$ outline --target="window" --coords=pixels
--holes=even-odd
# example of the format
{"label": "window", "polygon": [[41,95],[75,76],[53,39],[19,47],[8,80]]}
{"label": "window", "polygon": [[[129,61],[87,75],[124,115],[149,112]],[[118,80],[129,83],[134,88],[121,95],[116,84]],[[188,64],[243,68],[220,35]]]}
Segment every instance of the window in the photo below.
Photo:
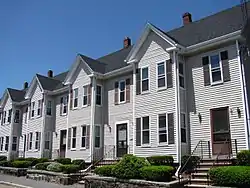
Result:
{"label": "window", "polygon": [[95,128],[95,147],[99,148],[100,146],[100,135],[101,137],[100,132],[101,129],[99,125],[96,125]]}
{"label": "window", "polygon": [[51,132],[46,132],[45,135],[45,149],[49,150],[50,148],[51,136]]}
{"label": "window", "polygon": [[96,90],[96,103],[97,105],[101,105],[101,99],[102,91],[102,87],[99,85],[97,85]]}
{"label": "window", "polygon": [[222,74],[221,67],[222,67],[219,54],[211,56],[210,57],[210,71],[211,83],[214,83],[222,81]]}
{"label": "window", "polygon": [[29,145],[28,150],[32,150],[32,141],[33,137],[32,139],[33,135],[31,132],[29,135],[29,141],[28,145],[29,143],[28,147]]}
{"label": "window", "polygon": [[142,71],[141,76],[141,82],[142,88],[141,86],[142,92],[150,90],[149,89],[149,80],[148,71],[148,67],[144,67],[146,68],[142,68],[141,71]]}
{"label": "window", "polygon": [[12,150],[12,151],[16,151],[17,149],[17,137],[13,137]]}
{"label": "window", "polygon": [[4,137],[0,137],[0,151],[3,151],[4,139]]}
{"label": "window", "polygon": [[181,113],[181,142],[186,143],[186,139],[187,141],[186,136],[186,123],[185,114]]}
{"label": "window", "polygon": [[27,123],[28,113],[28,107],[26,107],[25,111],[25,115],[24,113],[25,117],[24,119],[25,123]]}
{"label": "window", "polygon": [[3,123],[3,115],[1,111],[0,113],[0,118],[1,126]]}
{"label": "window", "polygon": [[164,62],[160,62],[162,63],[158,63],[157,66],[157,75],[158,77],[157,82],[158,88],[161,88],[166,86],[166,67],[165,69],[166,63]]}
{"label": "window", "polygon": [[40,132],[36,132],[35,135],[35,149],[39,150],[40,146],[39,147],[40,143]]}
{"label": "window", "polygon": [[75,109],[78,105],[78,88],[77,88],[73,90],[73,93],[74,103],[73,104],[75,105],[73,105]]}
{"label": "window", "polygon": [[87,106],[88,102],[88,87],[90,86],[84,86],[83,89],[83,106]]}
{"label": "window", "polygon": [[143,117],[142,120],[142,144],[149,144],[149,116],[145,117]]}
{"label": "window", "polygon": [[159,143],[167,143],[167,125],[166,114],[160,114],[159,116],[158,114],[158,118],[159,134]]}
{"label": "window", "polygon": [[20,119],[20,110],[16,110],[15,113],[15,117],[14,121],[15,123],[19,123]]}
{"label": "window", "polygon": [[11,108],[8,112],[8,117],[7,122],[10,123],[11,121],[12,114],[12,110]]}
{"label": "window", "polygon": [[6,136],[5,149],[5,151],[8,151],[9,143],[9,136]]}
{"label": "window", "polygon": [[119,84],[119,103],[122,103],[126,101],[126,97],[125,99],[126,96],[125,91],[126,85],[125,81],[120,81]]}
{"label": "window", "polygon": [[46,114],[50,116],[52,115],[52,101],[48,100],[47,103],[47,113]]}
{"label": "window", "polygon": [[86,147],[86,137],[87,133],[86,135],[87,127],[86,126],[82,126],[82,130],[81,143],[81,147],[84,148]]}
{"label": "window", "polygon": [[37,116],[41,116],[42,104],[42,100],[38,100],[38,107],[37,112]]}
{"label": "window", "polygon": [[3,116],[3,124],[7,123],[6,122],[6,111],[4,111]]}
{"label": "window", "polygon": [[61,111],[60,109],[61,115],[63,115],[67,114],[68,104],[68,96],[64,96],[63,98],[62,96],[60,102],[61,100],[61,107],[60,105]]}
{"label": "window", "polygon": [[34,117],[35,111],[35,102],[32,102],[31,107],[31,117]]}
{"label": "window", "polygon": [[184,72],[184,64],[183,63],[179,63],[179,83],[180,87],[185,88]]}
{"label": "window", "polygon": [[70,148],[75,149],[76,147],[76,135],[77,131],[76,133],[77,129],[78,128],[74,127],[72,129],[72,147]]}

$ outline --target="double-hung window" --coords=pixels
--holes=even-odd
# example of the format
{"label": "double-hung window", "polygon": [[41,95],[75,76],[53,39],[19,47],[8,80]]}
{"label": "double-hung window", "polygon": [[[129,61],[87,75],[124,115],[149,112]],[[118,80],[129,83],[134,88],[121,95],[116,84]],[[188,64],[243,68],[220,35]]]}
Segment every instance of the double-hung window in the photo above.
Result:
{"label": "double-hung window", "polygon": [[186,143],[187,142],[186,135],[186,123],[185,114],[183,113],[181,113],[181,141],[182,143]]}
{"label": "double-hung window", "polygon": [[82,126],[81,142],[81,148],[86,148],[86,143],[87,129],[86,125]]}
{"label": "double-hung window", "polygon": [[99,85],[97,85],[96,88],[96,105],[101,105],[102,103],[102,98],[101,100],[102,96],[102,87]]}
{"label": "double-hung window", "polygon": [[25,125],[27,123],[28,115],[28,107],[25,108],[25,112],[24,117],[25,115],[24,120]]}
{"label": "double-hung window", "polygon": [[167,130],[167,121],[166,114],[159,114],[158,117],[158,123],[159,139],[159,143],[167,143],[168,138],[167,135],[168,137]]}
{"label": "double-hung window", "polygon": [[95,125],[95,147],[99,148],[100,146],[100,139],[101,133],[100,135],[101,129],[102,128],[98,125]]}
{"label": "double-hung window", "polygon": [[42,113],[42,100],[38,100],[37,114],[37,116],[39,116],[40,117]]}
{"label": "double-hung window", "polygon": [[51,132],[46,132],[45,135],[45,149],[49,150],[51,148],[50,144],[51,146],[50,142],[51,144]]}
{"label": "double-hung window", "polygon": [[5,151],[8,151],[9,143],[9,136],[6,136],[6,137],[5,141],[6,139],[5,144]]}
{"label": "double-hung window", "polygon": [[35,149],[38,150],[39,150],[40,146],[39,148],[40,142],[40,132],[36,132],[35,135]]}
{"label": "double-hung window", "polygon": [[61,115],[63,115],[67,114],[68,104],[68,96],[63,96],[65,97],[61,97],[60,104],[61,102],[60,106],[61,110],[60,109]]}
{"label": "double-hung window", "polygon": [[50,116],[52,115],[52,102],[53,101],[49,100],[47,102],[47,113],[46,114]]}
{"label": "double-hung window", "polygon": [[73,101],[73,107],[76,108],[78,107],[78,88],[77,88],[73,90],[73,99],[74,103]]}
{"label": "double-hung window", "polygon": [[119,103],[124,103],[126,100],[126,92],[125,94],[126,90],[126,83],[123,79],[123,81],[120,81],[119,84]]}
{"label": "double-hung window", "polygon": [[11,108],[8,112],[8,117],[7,122],[10,123],[11,121],[12,114],[12,110]]}
{"label": "double-hung window", "polygon": [[72,127],[72,138],[71,136],[72,141],[71,144],[72,144],[71,148],[74,149],[76,149],[76,137],[77,131],[77,127]]}
{"label": "double-hung window", "polygon": [[149,90],[149,78],[148,69],[149,71],[148,67],[143,67],[145,68],[141,68],[141,87],[142,85],[141,90],[141,92],[144,92]]}
{"label": "double-hung window", "polygon": [[184,64],[180,62],[179,65],[179,84],[181,88],[185,88],[184,72]]}
{"label": "double-hung window", "polygon": [[149,144],[150,137],[149,122],[149,116],[145,117],[143,117],[142,120],[142,144]]}
{"label": "double-hung window", "polygon": [[12,151],[16,151],[17,149],[17,137],[14,136],[13,138],[12,145]]}
{"label": "double-hung window", "polygon": [[220,59],[220,55],[218,54],[210,56],[210,73],[211,83],[215,83],[222,82],[223,78],[221,77],[223,76],[222,73],[222,64]]}
{"label": "double-hung window", "polygon": [[90,86],[83,86],[83,106],[87,106],[88,104],[88,87]]}
{"label": "double-hung window", "polygon": [[15,123],[19,123],[20,121],[20,110],[16,110],[15,113],[14,121]]}
{"label": "double-hung window", "polygon": [[0,137],[0,151],[3,151],[4,139],[4,137]]}
{"label": "double-hung window", "polygon": [[28,137],[29,135],[28,141],[29,139],[28,146],[28,150],[32,150],[32,145],[33,133],[31,133],[33,132],[29,133]]}
{"label": "double-hung window", "polygon": [[7,123],[6,122],[6,111],[4,111],[3,116],[3,124]]}
{"label": "double-hung window", "polygon": [[158,63],[157,66],[157,82],[158,88],[162,88],[166,87],[166,62],[160,62],[162,63]]}
{"label": "double-hung window", "polygon": [[34,117],[35,113],[35,102],[32,102],[31,107],[31,117]]}

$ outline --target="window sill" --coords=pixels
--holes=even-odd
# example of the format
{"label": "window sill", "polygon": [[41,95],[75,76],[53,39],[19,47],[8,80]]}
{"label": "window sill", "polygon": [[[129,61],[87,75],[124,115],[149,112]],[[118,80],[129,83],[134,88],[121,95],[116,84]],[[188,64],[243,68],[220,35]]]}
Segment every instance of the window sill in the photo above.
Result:
{"label": "window sill", "polygon": [[79,107],[74,107],[70,110],[74,111],[79,109]]}
{"label": "window sill", "polygon": [[102,107],[102,105],[96,104],[97,107]]}
{"label": "window sill", "polygon": [[40,152],[38,151],[40,150],[37,149],[33,150],[33,152]]}
{"label": "window sill", "polygon": [[38,119],[42,117],[41,115],[40,115],[35,118]]}
{"label": "window sill", "polygon": [[87,150],[85,146],[84,148],[80,148],[80,151],[84,151]]}
{"label": "window sill", "polygon": [[159,92],[162,91],[167,90],[167,87],[159,87],[161,88],[157,88],[158,93]]}
{"label": "window sill", "polygon": [[170,145],[166,142],[162,142],[164,143],[158,143],[158,147],[166,147]]}
{"label": "window sill", "polygon": [[60,114],[60,116],[64,116],[62,117],[67,116],[67,113],[63,114]]}
{"label": "window sill", "polygon": [[225,82],[221,81],[219,82],[215,82],[210,84],[212,85],[209,86],[214,86],[223,84]]}
{"label": "window sill", "polygon": [[83,105],[82,107],[83,108],[81,109],[86,108],[90,105]]}
{"label": "window sill", "polygon": [[142,91],[140,95],[146,95],[150,93],[150,91],[144,91],[143,93]]}
{"label": "window sill", "polygon": [[76,148],[71,148],[70,151],[76,151]]}
{"label": "window sill", "polygon": [[147,144],[143,145],[139,146],[139,147],[144,148],[151,148],[151,145],[150,144]]}

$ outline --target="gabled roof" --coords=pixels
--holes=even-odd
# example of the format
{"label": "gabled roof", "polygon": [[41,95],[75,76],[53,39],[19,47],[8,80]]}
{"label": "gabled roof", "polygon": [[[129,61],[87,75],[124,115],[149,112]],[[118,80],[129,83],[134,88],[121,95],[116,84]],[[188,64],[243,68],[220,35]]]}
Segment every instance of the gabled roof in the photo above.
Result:
{"label": "gabled roof", "polygon": [[24,97],[26,93],[26,90],[19,90],[11,88],[7,88],[8,91],[11,99],[12,99],[12,101],[16,102],[20,102],[26,99]]}
{"label": "gabled roof", "polygon": [[59,75],[59,77],[55,77],[51,78],[41,75],[37,74],[36,75],[41,85],[44,90],[51,91],[65,87],[62,82],[62,81],[56,79],[64,79],[62,78],[66,75],[65,74],[64,72],[63,75]]}
{"label": "gabled roof", "polygon": [[101,63],[100,61],[96,60],[93,59],[84,55],[80,54],[78,54],[85,62],[86,63],[87,63],[90,68],[94,71],[100,73],[105,73],[106,65],[105,63]]}

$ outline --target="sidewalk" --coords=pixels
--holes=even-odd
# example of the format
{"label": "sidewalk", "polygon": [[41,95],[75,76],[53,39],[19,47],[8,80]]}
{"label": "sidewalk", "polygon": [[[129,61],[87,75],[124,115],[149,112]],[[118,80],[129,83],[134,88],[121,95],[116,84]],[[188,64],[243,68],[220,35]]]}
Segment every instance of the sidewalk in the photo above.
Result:
{"label": "sidewalk", "polygon": [[[82,185],[77,184],[71,185],[66,186],[57,184],[50,183],[43,181],[37,181],[29,179],[27,179],[24,177],[19,177],[11,176],[0,174],[0,181],[10,182],[12,183],[21,185],[36,188],[84,188],[84,186]],[[0,184],[0,188],[12,188],[12,187]]]}

